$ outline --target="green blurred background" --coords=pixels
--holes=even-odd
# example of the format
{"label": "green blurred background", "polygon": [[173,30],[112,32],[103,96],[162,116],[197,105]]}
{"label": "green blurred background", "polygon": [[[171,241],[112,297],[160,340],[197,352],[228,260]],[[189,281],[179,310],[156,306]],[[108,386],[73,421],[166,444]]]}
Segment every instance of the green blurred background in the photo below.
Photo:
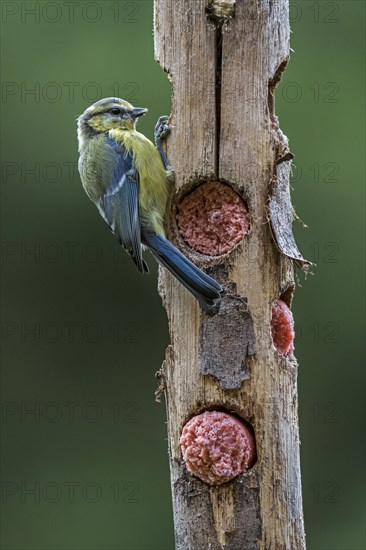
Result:
{"label": "green blurred background", "polygon": [[[157,116],[170,113],[170,83],[153,58],[153,1],[107,1],[99,2],[2,2],[2,336],[2,550],[174,550],[164,405],[154,403],[155,373],[161,365],[168,340],[166,315],[156,290],[157,269],[150,258],[151,276],[142,279],[116,243],[81,188],[76,168],[77,154],[75,119],[94,99],[115,94],[150,109],[139,128],[150,137]],[[297,334],[296,353],[299,363],[299,385],[302,473],[307,543],[310,550],[357,550],[365,548],[363,507],[364,485],[363,237],[364,73],[364,3],[360,1],[313,2],[299,1],[291,3],[293,56],[276,94],[276,111],[296,157],[293,178],[293,202],[300,217],[308,224],[307,230],[297,224],[296,235],[303,255],[316,263],[315,276],[300,279],[294,302]]]}

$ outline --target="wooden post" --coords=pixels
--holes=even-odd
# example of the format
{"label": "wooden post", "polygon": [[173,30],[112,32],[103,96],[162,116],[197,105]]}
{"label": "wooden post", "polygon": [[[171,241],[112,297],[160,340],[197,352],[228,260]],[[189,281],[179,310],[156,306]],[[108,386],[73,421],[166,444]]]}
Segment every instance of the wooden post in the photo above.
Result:
{"label": "wooden post", "polygon": [[[171,122],[173,129],[167,143],[168,157],[175,170],[176,180],[171,203],[169,237],[197,264],[221,282],[226,291],[220,309],[214,316],[201,311],[197,303],[168,272],[161,269],[159,287],[168,315],[171,341],[161,373],[167,408],[170,465],[177,550],[301,550],[305,548],[302,507],[297,406],[297,364],[292,354],[282,356],[275,350],[271,335],[271,306],[281,297],[290,307],[294,288],[293,263],[306,270],[308,264],[298,252],[291,232],[292,214],[289,187],[289,173],[292,155],[275,117],[273,91],[289,58],[289,0],[155,0],[155,50],[157,60],[170,77],[173,89]],[[254,466],[228,483],[209,485],[187,472],[179,442],[183,427],[189,419],[205,410],[224,410],[235,414],[252,425],[256,440],[257,460]],[[213,256],[196,252],[184,242],[176,222],[177,206],[184,196],[203,182],[215,180],[228,184],[246,201],[250,218],[250,231],[230,253]]]}

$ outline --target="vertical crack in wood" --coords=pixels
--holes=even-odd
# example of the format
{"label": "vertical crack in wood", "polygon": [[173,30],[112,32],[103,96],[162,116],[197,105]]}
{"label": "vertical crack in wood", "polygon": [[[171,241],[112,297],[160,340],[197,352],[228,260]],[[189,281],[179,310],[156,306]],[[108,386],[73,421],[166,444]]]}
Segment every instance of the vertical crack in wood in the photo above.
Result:
{"label": "vertical crack in wood", "polygon": [[[231,532],[235,530],[234,494],[230,485],[226,486],[220,487],[219,491],[215,488],[210,488],[210,495],[214,521],[218,542],[224,549],[226,544],[226,533]],[[225,506],[223,508],[223,502],[225,502]]]}
{"label": "vertical crack in wood", "polygon": [[216,144],[215,167],[216,176],[219,174],[220,152],[221,120],[221,106],[222,60],[223,26],[235,15],[236,0],[211,0],[211,3],[206,7],[206,11],[208,18],[215,28],[215,75],[216,79],[215,86],[215,103],[216,125]]}
{"label": "vertical crack in wood", "polygon": [[221,89],[222,67],[222,30],[223,22],[221,21],[216,24],[215,39],[216,71],[215,101],[216,121],[216,148],[215,171],[217,177],[219,173],[220,151],[220,143],[221,121]]}

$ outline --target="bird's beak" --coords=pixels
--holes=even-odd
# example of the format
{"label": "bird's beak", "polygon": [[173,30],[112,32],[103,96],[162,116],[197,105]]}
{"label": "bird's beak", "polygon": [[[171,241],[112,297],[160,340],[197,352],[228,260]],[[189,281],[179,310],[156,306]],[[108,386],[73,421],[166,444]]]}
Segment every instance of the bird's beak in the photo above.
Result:
{"label": "bird's beak", "polygon": [[148,112],[148,109],[146,108],[134,108],[130,113],[132,118],[135,119],[141,116],[142,116]]}

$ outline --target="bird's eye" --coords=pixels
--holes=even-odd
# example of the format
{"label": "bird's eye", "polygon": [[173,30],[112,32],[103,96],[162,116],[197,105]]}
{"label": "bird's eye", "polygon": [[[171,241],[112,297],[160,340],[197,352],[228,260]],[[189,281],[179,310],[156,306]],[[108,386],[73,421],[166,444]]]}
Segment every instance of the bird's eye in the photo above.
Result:
{"label": "bird's eye", "polygon": [[113,108],[109,110],[109,113],[113,115],[120,115],[121,112],[119,108]]}

